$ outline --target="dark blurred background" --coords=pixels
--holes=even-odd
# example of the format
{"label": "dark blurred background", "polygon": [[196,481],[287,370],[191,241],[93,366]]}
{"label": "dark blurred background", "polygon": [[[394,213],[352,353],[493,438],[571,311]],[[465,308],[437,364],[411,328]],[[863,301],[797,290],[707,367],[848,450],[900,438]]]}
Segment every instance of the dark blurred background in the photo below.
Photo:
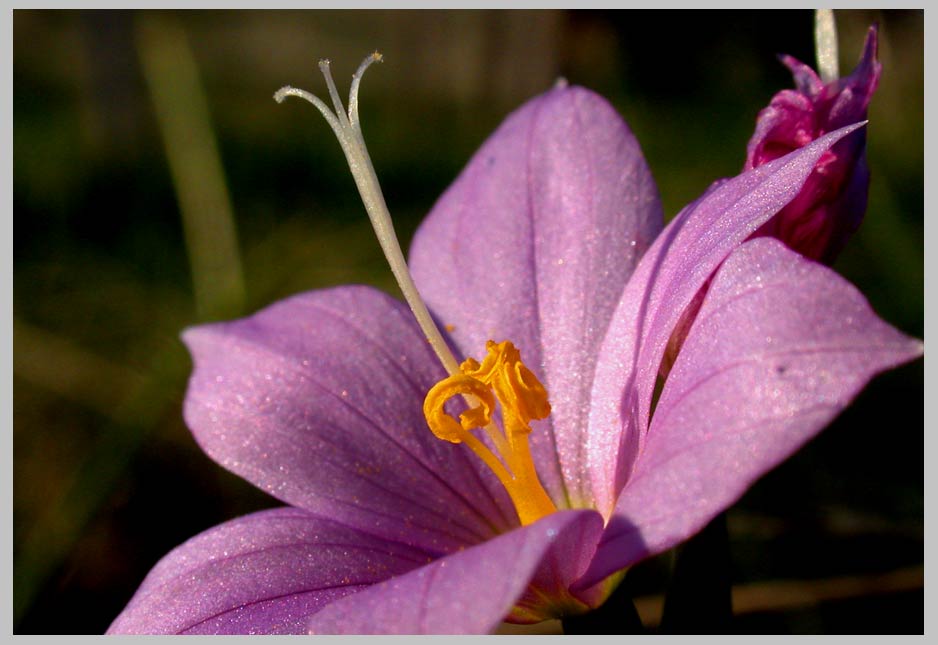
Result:
{"label": "dark blurred background", "polygon": [[[363,56],[378,48],[386,63],[369,71],[361,92],[362,127],[405,248],[416,225],[482,141],[510,111],[563,76],[606,95],[630,124],[656,177],[669,218],[717,178],[738,173],[758,110],[792,80],[775,55],[786,52],[814,65],[811,11],[532,11],[16,11],[14,15],[14,631],[18,633],[103,633],[153,564],[175,545],[216,523],[278,503],[214,464],[195,445],[182,421],[181,405],[190,363],[178,335],[189,324],[243,315],[297,291],[359,281],[397,292],[375,242],[338,144],[315,109],[295,100],[278,106],[270,97],[286,83],[326,95],[315,62],[329,56],[341,92]],[[923,632],[923,370],[921,361],[877,378],[829,430],[755,486],[728,514],[736,615],[732,629],[743,632]],[[869,160],[873,175],[868,219],[834,267],[863,290],[881,316],[911,335],[923,335],[923,11],[838,11],[842,75],[854,68],[868,24],[880,21],[883,76],[870,110]],[[667,554],[632,569],[627,579],[646,624],[654,630],[672,556]]]}

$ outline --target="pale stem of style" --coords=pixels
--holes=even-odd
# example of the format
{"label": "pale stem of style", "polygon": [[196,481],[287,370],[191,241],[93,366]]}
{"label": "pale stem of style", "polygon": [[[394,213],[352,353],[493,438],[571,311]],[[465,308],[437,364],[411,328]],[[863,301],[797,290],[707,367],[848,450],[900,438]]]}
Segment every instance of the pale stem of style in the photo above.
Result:
{"label": "pale stem of style", "polygon": [[445,368],[451,375],[459,373],[459,364],[448,347],[418,292],[410,274],[397,237],[375,172],[361,132],[358,111],[358,89],[364,72],[374,62],[381,60],[381,56],[377,51],[364,60],[353,76],[346,113],[331,75],[329,59],[319,61],[319,67],[325,78],[330,96],[335,109],[334,113],[317,97],[309,92],[288,86],[283,87],[275,93],[274,98],[280,103],[288,96],[295,96],[310,102],[320,111],[335,133],[344,153],[381,247],[401,290],[417,321],[434,351]]}
{"label": "pale stem of style", "polygon": [[838,49],[837,33],[833,10],[829,9],[817,9],[815,15],[815,40],[818,69],[821,80],[825,83],[829,83],[839,78]]}

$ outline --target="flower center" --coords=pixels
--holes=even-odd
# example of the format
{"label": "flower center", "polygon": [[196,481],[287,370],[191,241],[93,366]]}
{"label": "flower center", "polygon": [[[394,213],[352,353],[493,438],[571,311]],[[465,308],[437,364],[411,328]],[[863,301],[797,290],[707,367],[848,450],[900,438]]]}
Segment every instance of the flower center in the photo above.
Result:
{"label": "flower center", "polygon": [[[433,320],[410,275],[362,135],[358,113],[358,89],[365,70],[373,63],[383,58],[376,52],[364,60],[353,76],[346,113],[331,75],[329,60],[320,60],[319,67],[324,76],[335,112],[315,95],[286,85],[274,94],[275,101],[281,102],[288,96],[296,96],[313,104],[322,114],[338,138],[382,249],[405,298],[426,338],[449,375],[429,390],[424,403],[424,413],[430,428],[437,437],[453,443],[463,443],[476,453],[504,485],[515,506],[522,524],[529,524],[557,510],[537,478],[527,439],[531,420],[546,418],[551,413],[546,391],[538,379],[521,361],[519,352],[510,341],[487,343],[487,355],[481,364],[471,358],[459,364]],[[469,407],[457,420],[444,411],[444,405],[455,395],[462,395]],[[501,461],[471,431],[482,427],[496,448]],[[505,432],[499,430],[492,418],[496,398],[501,407]]]}
{"label": "flower center", "polygon": [[[443,379],[428,392],[423,407],[429,427],[438,438],[455,443],[465,443],[497,476],[513,501],[522,524],[527,525],[557,510],[544,490],[536,474],[528,443],[531,420],[547,418],[551,410],[545,388],[520,359],[520,353],[509,340],[498,343],[490,340],[486,344],[487,354],[481,364],[471,357],[460,365],[460,372]],[[455,395],[462,395],[468,399],[471,407],[461,414],[458,421],[444,410],[444,405]],[[470,432],[477,428],[485,428],[501,458],[500,462],[486,445]],[[501,405],[504,433],[494,426],[492,418],[495,398]]]}

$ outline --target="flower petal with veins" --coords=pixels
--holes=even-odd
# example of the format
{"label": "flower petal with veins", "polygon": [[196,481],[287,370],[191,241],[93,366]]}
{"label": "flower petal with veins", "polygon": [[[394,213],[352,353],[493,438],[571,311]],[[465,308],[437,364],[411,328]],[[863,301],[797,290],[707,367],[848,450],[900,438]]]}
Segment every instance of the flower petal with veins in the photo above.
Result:
{"label": "flower petal with veins", "polygon": [[863,295],[834,272],[791,251],[774,239],[758,238],[734,251],[717,273],[657,403],[642,451],[638,454],[617,503],[591,569],[580,584],[589,585],[631,563],[670,548],[700,530],[713,517],[737,500],[756,479],[782,461],[827,425],[848,404],[874,375],[920,356],[923,344],[898,332],[875,315]]}

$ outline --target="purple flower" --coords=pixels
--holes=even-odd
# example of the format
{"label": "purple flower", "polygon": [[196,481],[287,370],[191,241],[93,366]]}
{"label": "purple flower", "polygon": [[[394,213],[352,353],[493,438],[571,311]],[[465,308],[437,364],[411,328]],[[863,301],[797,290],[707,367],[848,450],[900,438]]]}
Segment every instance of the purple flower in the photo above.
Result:
{"label": "purple flower", "polygon": [[[875,374],[921,355],[922,346],[877,318],[861,294],[829,269],[804,258],[772,239],[745,240],[796,196],[824,154],[857,126],[841,129],[711,189],[663,228],[658,193],[635,138],[608,102],[582,87],[559,87],[528,102],[505,120],[437,203],[414,237],[409,261],[415,282],[457,356],[482,358],[444,369],[407,306],[370,287],[348,286],[296,295],[243,320],[196,327],[183,335],[196,364],[185,402],[185,419],[208,456],[290,506],[235,519],[187,541],[158,563],[110,629],[111,633],[397,633],[488,632],[506,617],[524,623],[583,612],[602,603],[628,566],[683,541],[738,498],[753,481],[822,429]],[[709,279],[711,285],[652,411],[652,395],[666,344],[688,303]],[[466,428],[493,424],[507,433],[474,442],[497,452],[518,481],[528,466],[536,473],[518,492],[479,457]],[[355,99],[334,124],[351,162],[360,163],[346,145],[359,134]],[[446,399],[463,394],[471,398],[458,423]]]}
{"label": "purple flower", "polygon": [[[780,58],[793,73],[796,89],[779,91],[759,114],[754,134],[748,144],[744,171],[778,158],[834,130],[866,119],[868,105],[877,86],[882,66],[876,59],[877,45],[877,29],[875,25],[869,29],[861,58],[855,70],[846,78],[834,78],[826,82],[810,67],[790,56]],[[805,256],[831,264],[842,249],[846,241],[857,229],[865,213],[870,175],[866,161],[866,132],[861,129],[838,142],[822,156],[798,196],[760,229],[759,234],[776,237]]]}

